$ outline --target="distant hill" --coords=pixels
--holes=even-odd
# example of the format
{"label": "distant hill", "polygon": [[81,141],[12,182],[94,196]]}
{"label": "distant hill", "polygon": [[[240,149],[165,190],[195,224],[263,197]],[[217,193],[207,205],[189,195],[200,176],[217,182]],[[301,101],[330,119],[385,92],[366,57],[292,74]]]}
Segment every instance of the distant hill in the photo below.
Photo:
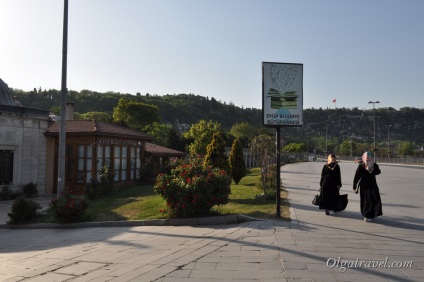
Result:
{"label": "distant hill", "polygon": [[[158,106],[164,123],[194,124],[201,120],[211,120],[219,122],[225,130],[229,130],[234,123],[247,122],[258,128],[262,127],[262,113],[261,109],[239,107],[231,103],[227,104],[217,100],[212,97],[207,97],[191,94],[156,95],[148,94],[143,95],[139,94],[135,95],[112,92],[103,93],[87,90],[80,91],[70,91],[66,101],[75,102],[75,111],[79,113],[93,112],[105,112],[112,116],[113,110],[120,98],[124,98]],[[316,136],[324,136],[340,141],[352,138],[366,142],[371,142],[374,134],[373,110],[361,110],[357,108],[349,109],[344,108],[336,109],[312,109],[304,109],[303,127],[293,128],[283,128],[281,132],[287,142],[305,142],[305,138]],[[406,107],[398,110],[391,108],[375,108],[376,124],[376,138],[378,142],[384,142],[390,133],[390,140],[400,140],[411,141],[424,146],[424,110],[411,107]],[[60,105],[60,90],[45,90],[37,89],[27,92],[17,89],[11,89],[12,93],[24,106],[57,111]]]}

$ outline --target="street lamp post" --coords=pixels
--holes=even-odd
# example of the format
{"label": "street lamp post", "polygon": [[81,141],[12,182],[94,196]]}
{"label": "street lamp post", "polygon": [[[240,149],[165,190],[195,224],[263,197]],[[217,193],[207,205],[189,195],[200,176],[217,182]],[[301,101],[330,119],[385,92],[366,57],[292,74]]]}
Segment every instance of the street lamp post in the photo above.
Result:
{"label": "street lamp post", "polygon": [[388,134],[387,132],[388,136],[388,160],[390,157],[390,137],[389,130],[391,126],[392,128],[392,125],[388,125],[387,128]]}
{"label": "street lamp post", "polygon": [[326,153],[328,156],[328,126],[327,124],[326,131]]}
{"label": "street lamp post", "polygon": [[372,102],[373,106],[374,122],[374,146],[373,150],[377,149],[376,148],[376,127],[375,112],[375,104],[381,103],[378,101],[370,101],[367,103],[371,104]]}

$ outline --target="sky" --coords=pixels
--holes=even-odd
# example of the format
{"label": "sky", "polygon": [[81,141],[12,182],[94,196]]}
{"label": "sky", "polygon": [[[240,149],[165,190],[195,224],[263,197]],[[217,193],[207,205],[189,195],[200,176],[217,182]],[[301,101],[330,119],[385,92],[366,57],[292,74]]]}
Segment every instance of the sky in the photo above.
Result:
{"label": "sky", "polygon": [[[369,101],[380,101],[374,107],[391,108],[413,107],[424,109],[424,1],[420,0],[226,0],[69,0],[67,60],[67,89],[76,91],[89,90],[100,92],[136,93],[161,95],[187,93],[203,96],[244,108],[262,108],[262,62],[271,62],[303,64],[303,108],[348,108],[373,109]],[[35,88],[61,90],[62,81],[63,27],[64,0],[0,0],[0,78],[11,88],[30,91]]]}

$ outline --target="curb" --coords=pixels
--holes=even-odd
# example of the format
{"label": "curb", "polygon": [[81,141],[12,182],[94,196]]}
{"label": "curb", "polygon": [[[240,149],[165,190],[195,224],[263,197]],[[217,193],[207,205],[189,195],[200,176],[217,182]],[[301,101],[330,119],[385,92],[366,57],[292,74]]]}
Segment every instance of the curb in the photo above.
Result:
{"label": "curb", "polygon": [[0,229],[54,229],[52,228],[60,229],[102,227],[122,227],[145,226],[189,226],[212,225],[218,225],[233,224],[254,221],[263,221],[266,219],[261,219],[255,218],[241,214],[236,215],[218,216],[209,217],[187,218],[148,220],[118,221],[90,222],[84,222],[64,224],[56,223],[44,223],[22,224],[1,224]]}

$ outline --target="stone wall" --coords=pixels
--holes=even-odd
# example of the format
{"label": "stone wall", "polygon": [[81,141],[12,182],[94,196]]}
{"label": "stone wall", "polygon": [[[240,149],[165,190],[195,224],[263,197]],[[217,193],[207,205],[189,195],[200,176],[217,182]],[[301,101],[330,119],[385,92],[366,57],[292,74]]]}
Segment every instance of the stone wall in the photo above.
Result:
{"label": "stone wall", "polygon": [[36,183],[39,194],[45,194],[46,184],[46,138],[44,134],[46,132],[48,124],[48,117],[32,117],[27,115],[14,113],[0,112],[0,150],[14,150],[13,169],[13,183],[8,187],[17,189],[21,186],[31,182]]}

